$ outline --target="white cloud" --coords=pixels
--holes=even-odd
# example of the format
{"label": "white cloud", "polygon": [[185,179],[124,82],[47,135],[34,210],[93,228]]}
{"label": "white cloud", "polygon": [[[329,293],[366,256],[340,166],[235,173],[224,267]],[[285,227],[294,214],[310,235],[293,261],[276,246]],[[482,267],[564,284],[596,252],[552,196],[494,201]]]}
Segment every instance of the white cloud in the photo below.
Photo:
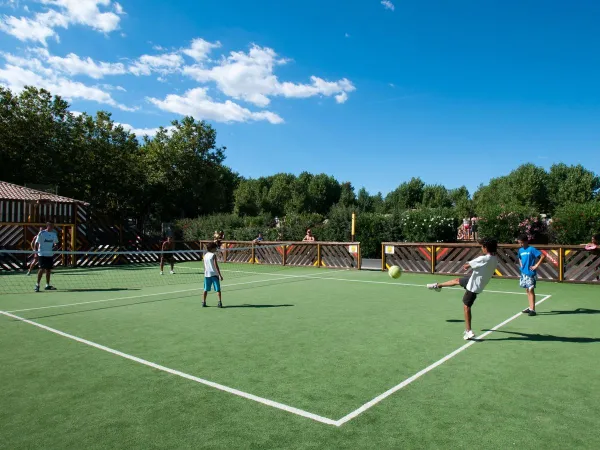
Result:
{"label": "white cloud", "polygon": [[202,83],[213,81],[221,92],[230,97],[247,101],[262,107],[267,106],[270,102],[270,96],[281,96],[289,98],[304,98],[318,95],[331,96],[354,91],[356,89],[349,80],[345,79],[334,82],[330,82],[315,76],[311,76],[311,84],[298,84],[290,82],[280,82],[273,72],[276,66],[285,64],[289,61],[278,57],[274,50],[253,45],[248,53],[240,52],[233,52],[218,65],[208,68],[197,65],[184,67],[183,73]]}
{"label": "white cloud", "polygon": [[87,26],[101,32],[107,33],[117,29],[120,22],[120,15],[125,13],[120,4],[114,3],[115,12],[102,12],[98,6],[109,8],[114,5],[111,0],[37,0],[43,4],[53,7],[42,13],[37,13],[30,17],[3,16],[0,20],[0,30],[22,41],[34,41],[46,45],[47,39],[54,38],[59,39],[55,29],[59,27],[66,28],[71,24],[77,24]]}
{"label": "white cloud", "polygon": [[342,104],[346,102],[348,100],[348,96],[346,92],[342,92],[342,93],[335,96],[335,99],[338,104]]}
{"label": "white cloud", "polygon": [[[115,122],[116,126],[120,125],[123,129],[130,132],[135,134],[139,138],[146,136],[151,137],[155,136],[159,132],[160,128],[136,128],[128,124]],[[176,127],[170,126],[164,128],[168,131],[166,132],[170,132]]]}
{"label": "white cloud", "polygon": [[395,9],[395,5],[389,0],[382,0],[381,3],[387,11],[388,10],[394,11]]}
{"label": "white cloud", "polygon": [[45,66],[38,58],[25,58],[3,53],[6,63],[0,71],[0,84],[4,85],[15,92],[20,92],[26,86],[33,86],[46,89],[55,95],[59,95],[68,100],[77,99],[93,101],[127,111],[133,111],[137,109],[128,107],[118,102],[107,92],[98,87],[86,85],[80,82],[70,80],[58,71]]}
{"label": "white cloud", "polygon": [[127,70],[123,64],[119,63],[96,62],[89,57],[82,59],[74,53],[70,53],[65,57],[49,56],[47,62],[53,67],[72,76],[77,75],[85,75],[95,79],[99,79],[109,75],[121,75],[127,73]]}
{"label": "white cloud", "polygon": [[149,75],[154,72],[164,75],[178,71],[183,64],[184,61],[182,56],[177,53],[166,53],[168,54],[156,55],[143,55],[129,67],[129,72],[137,76],[144,75]]}
{"label": "white cloud", "polygon": [[188,91],[182,96],[173,94],[169,95],[163,100],[155,98],[148,98],[149,101],[160,109],[182,115],[188,115],[193,116],[198,119],[212,120],[220,122],[237,122],[260,121],[265,120],[273,124],[283,123],[283,119],[275,113],[268,111],[253,112],[229,100],[222,103],[215,101],[208,96],[207,92],[207,88],[196,88]]}
{"label": "white cloud", "polygon": [[189,56],[198,62],[201,62],[207,59],[208,56],[213,49],[221,47],[221,43],[219,42],[212,43],[200,38],[198,38],[193,40],[190,47],[182,50],[183,53]]}

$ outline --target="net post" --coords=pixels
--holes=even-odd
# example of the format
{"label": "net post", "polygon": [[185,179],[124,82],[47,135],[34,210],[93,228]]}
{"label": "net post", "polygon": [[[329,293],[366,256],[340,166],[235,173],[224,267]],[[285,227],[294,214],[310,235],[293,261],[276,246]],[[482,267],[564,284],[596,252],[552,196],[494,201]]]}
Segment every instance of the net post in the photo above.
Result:
{"label": "net post", "polygon": [[321,244],[317,244],[317,265],[320,269],[321,268],[322,262],[321,248]]}
{"label": "net post", "polygon": [[[66,252],[67,238],[66,234],[69,227],[63,227],[62,234],[62,250]],[[61,256],[61,266],[65,267],[66,263],[66,258],[64,252]]]}
{"label": "net post", "polygon": [[563,247],[559,247],[559,265],[558,270],[559,282],[563,282],[564,280],[564,256],[565,252]]}
{"label": "net post", "polygon": [[255,244],[256,243],[252,242],[251,255],[252,264],[255,264]]}
{"label": "net post", "polygon": [[[27,250],[26,246],[28,242],[27,237],[28,233],[27,226],[23,225],[24,240],[23,245],[23,250]],[[28,268],[28,258],[27,254],[23,254],[23,270],[27,270]]]}
{"label": "net post", "polygon": [[[75,252],[76,250],[76,244],[77,240],[76,239],[77,228],[76,219],[75,222],[71,227],[71,251]],[[71,259],[71,266],[76,267],[77,262],[75,254],[72,254]]]}
{"label": "net post", "polygon": [[434,274],[435,274],[437,259],[437,249],[435,245],[433,245],[431,251],[431,273]]}

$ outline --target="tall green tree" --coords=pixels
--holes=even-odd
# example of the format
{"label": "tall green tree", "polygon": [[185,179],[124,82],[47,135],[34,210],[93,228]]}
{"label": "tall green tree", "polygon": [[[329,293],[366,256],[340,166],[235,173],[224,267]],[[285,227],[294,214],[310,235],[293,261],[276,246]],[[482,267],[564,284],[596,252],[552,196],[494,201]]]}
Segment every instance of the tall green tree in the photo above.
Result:
{"label": "tall green tree", "polygon": [[425,184],[420,178],[413,177],[410,181],[402,183],[398,188],[388,194],[385,199],[386,205],[386,209],[389,211],[396,211],[416,208],[422,203]]}
{"label": "tall green tree", "polygon": [[568,166],[563,163],[552,165],[549,172],[548,189],[550,202],[553,208],[564,206],[571,203],[576,203],[580,204],[588,202],[598,197],[600,189],[600,177],[593,172],[584,168],[582,165]]}

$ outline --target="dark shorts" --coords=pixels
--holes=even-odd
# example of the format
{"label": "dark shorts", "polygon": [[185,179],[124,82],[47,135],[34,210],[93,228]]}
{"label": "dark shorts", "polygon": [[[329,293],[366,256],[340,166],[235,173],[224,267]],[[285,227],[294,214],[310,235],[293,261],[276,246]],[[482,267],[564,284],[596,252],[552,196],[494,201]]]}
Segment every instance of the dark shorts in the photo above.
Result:
{"label": "dark shorts", "polygon": [[165,254],[162,256],[162,260],[165,262],[174,263],[175,261],[174,254]]}
{"label": "dark shorts", "polygon": [[464,288],[465,289],[465,293],[463,297],[463,302],[466,306],[471,307],[474,303],[477,297],[477,294],[467,290],[467,286],[470,278],[468,277],[463,277],[459,279],[460,285],[460,286]]}
{"label": "dark shorts", "polygon": [[41,256],[39,256],[38,267],[41,269],[47,270],[51,270],[53,267],[53,257]]}

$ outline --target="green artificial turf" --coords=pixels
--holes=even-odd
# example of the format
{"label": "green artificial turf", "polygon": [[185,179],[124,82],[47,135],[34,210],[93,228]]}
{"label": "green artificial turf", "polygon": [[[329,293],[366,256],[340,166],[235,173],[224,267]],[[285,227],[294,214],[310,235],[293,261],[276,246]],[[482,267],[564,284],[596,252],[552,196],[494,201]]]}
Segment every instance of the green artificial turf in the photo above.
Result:
{"label": "green artificial turf", "polygon": [[[598,286],[538,283],[538,300],[551,295],[539,308],[538,317],[519,317],[341,426],[327,425],[137,363],[5,316],[0,316],[0,448],[145,448],[350,448],[494,448],[547,449],[600,448],[597,424],[600,413],[600,311]],[[191,285],[185,266],[166,281],[129,290],[84,290],[104,278],[110,288],[110,274],[92,273],[96,280],[81,281],[82,291],[0,295],[1,310],[107,347],[191,375],[336,421],[463,345],[461,290],[429,291],[422,286],[434,280],[431,276],[406,274],[395,282],[382,273],[298,268],[228,266],[223,291],[224,309],[216,308],[216,296],[209,296],[209,308],[201,308],[200,275]],[[517,281],[493,280],[484,294],[477,300],[473,312],[474,329],[478,335],[502,322],[527,306],[526,296],[500,292],[520,292]]]}

